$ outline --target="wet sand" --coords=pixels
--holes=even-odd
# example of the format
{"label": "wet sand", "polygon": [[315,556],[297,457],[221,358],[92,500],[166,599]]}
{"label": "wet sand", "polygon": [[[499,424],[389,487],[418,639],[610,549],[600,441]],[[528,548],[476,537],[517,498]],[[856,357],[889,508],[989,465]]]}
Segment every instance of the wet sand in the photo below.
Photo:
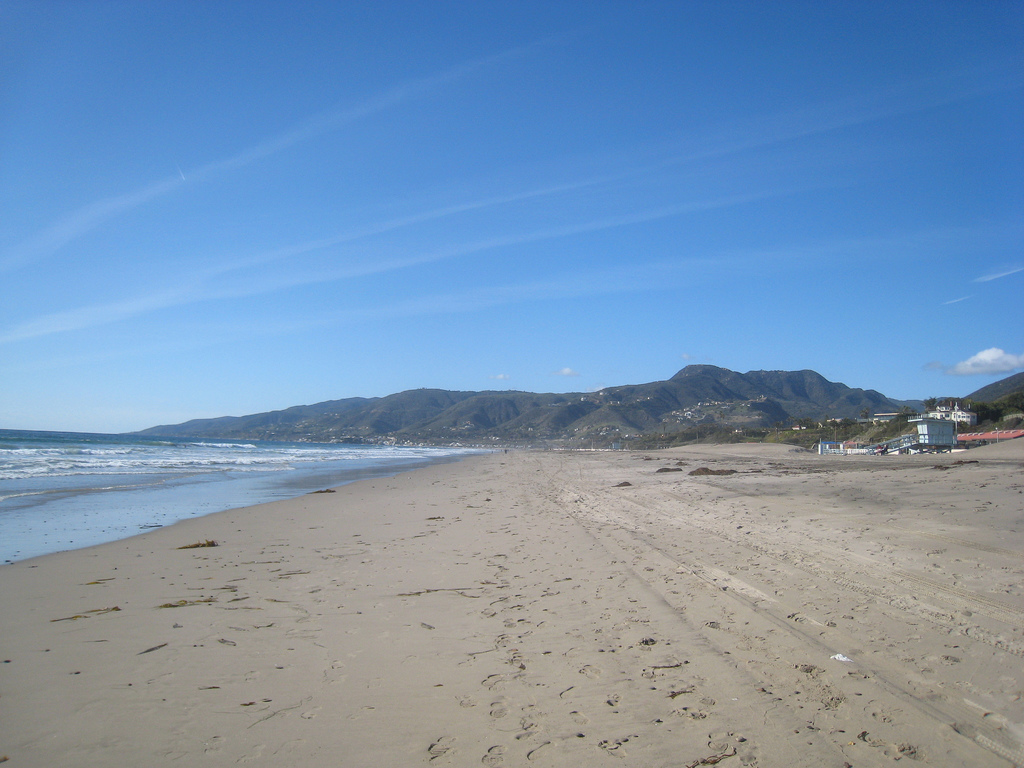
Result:
{"label": "wet sand", "polygon": [[[821,457],[780,446],[707,446],[648,453],[500,453],[183,522],[126,541],[0,566],[0,754],[14,766],[208,765],[371,766],[776,766],[1009,766],[1024,760],[1024,440],[938,457]],[[210,538],[217,547],[177,549]]]}

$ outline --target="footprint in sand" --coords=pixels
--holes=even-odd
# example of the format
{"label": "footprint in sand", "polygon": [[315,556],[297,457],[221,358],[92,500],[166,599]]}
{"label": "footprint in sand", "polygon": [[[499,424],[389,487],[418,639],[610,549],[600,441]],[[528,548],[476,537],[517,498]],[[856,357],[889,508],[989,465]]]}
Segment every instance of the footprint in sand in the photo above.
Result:
{"label": "footprint in sand", "polygon": [[207,741],[203,743],[203,750],[204,754],[211,754],[211,755],[221,752],[223,745],[223,737],[219,736],[213,736]]}
{"label": "footprint in sand", "polygon": [[674,710],[670,713],[675,716],[687,718],[694,720],[702,720],[707,718],[709,714],[697,709],[692,709],[689,707],[682,707],[682,708]]}
{"label": "footprint in sand", "polygon": [[720,731],[709,733],[708,748],[720,752],[727,750],[729,748],[733,735],[729,732]]}
{"label": "footprint in sand", "polygon": [[252,747],[252,752],[239,758],[237,762],[246,763],[255,761],[260,759],[266,749],[266,746],[262,744],[257,744]]}
{"label": "footprint in sand", "polygon": [[505,717],[508,713],[508,709],[505,700],[500,699],[491,703],[490,717],[497,719]]}
{"label": "footprint in sand", "polygon": [[539,725],[535,722],[527,718],[520,718],[520,732],[515,735],[515,739],[518,740],[529,739],[537,733],[539,729]]}
{"label": "footprint in sand", "polygon": [[602,669],[589,665],[585,665],[579,669],[579,673],[589,678],[594,679],[599,678],[602,673]]}
{"label": "footprint in sand", "polygon": [[346,665],[339,660],[333,660],[328,669],[323,670],[323,681],[326,683],[331,683],[344,682],[348,676],[342,671]]}
{"label": "footprint in sand", "polygon": [[709,733],[708,747],[718,753],[715,757],[721,759],[735,755],[739,757],[742,765],[747,766],[757,766],[759,759],[759,749],[741,734],[730,732],[721,731]]}
{"label": "footprint in sand", "polygon": [[506,747],[502,745],[495,745],[490,748],[480,761],[485,765],[492,766],[501,765],[504,761],[503,755],[506,751]]}
{"label": "footprint in sand", "polygon": [[446,756],[450,756],[453,751],[454,737],[443,736],[439,738],[428,747],[429,760],[432,762]]}
{"label": "footprint in sand", "polygon": [[528,760],[533,760],[537,759],[539,753],[546,747],[552,743],[548,741],[545,741],[539,745],[539,746],[528,752],[526,756]]}
{"label": "footprint in sand", "polygon": [[502,684],[508,682],[509,678],[507,675],[501,674],[492,674],[480,682],[482,686],[490,690],[492,690]]}
{"label": "footprint in sand", "polygon": [[629,741],[629,737],[621,739],[609,740],[602,740],[598,745],[605,753],[613,757],[622,758],[626,757],[626,751],[622,745]]}

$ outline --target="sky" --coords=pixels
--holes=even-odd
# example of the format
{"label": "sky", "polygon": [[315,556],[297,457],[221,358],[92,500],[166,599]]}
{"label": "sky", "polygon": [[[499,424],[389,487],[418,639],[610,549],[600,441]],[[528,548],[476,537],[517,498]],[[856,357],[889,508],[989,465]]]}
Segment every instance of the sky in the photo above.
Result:
{"label": "sky", "polygon": [[1024,6],[1018,2],[485,2],[159,2],[0,1],[0,428],[121,432],[198,418],[247,414],[348,397],[373,397],[416,388],[574,392],[667,379],[689,363],[736,370],[815,370],[830,380],[904,399],[965,395],[1024,368]]}

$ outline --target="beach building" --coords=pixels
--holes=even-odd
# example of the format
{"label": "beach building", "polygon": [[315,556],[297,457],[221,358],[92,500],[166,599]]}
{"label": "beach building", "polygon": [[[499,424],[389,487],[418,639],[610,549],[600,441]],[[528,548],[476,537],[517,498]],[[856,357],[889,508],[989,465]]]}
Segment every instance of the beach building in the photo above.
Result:
{"label": "beach building", "polygon": [[864,455],[876,453],[875,446],[871,446],[853,441],[820,441],[817,447],[819,455],[849,455],[860,454]]}
{"label": "beach building", "polygon": [[875,446],[875,452],[882,455],[949,452],[957,445],[956,422],[948,419],[939,419],[920,417],[909,422],[916,425],[916,433],[906,434]]}
{"label": "beach building", "polygon": [[874,413],[870,420],[875,423],[886,423],[894,420],[901,414],[894,412],[890,413]]}
{"label": "beach building", "polygon": [[874,453],[874,445],[863,443],[852,440],[848,440],[843,443],[843,450],[848,455],[865,455]]}
{"label": "beach building", "polygon": [[965,447],[975,447],[1024,437],[1024,429],[1007,429],[1003,430],[993,430],[985,432],[963,433],[957,436],[958,443]]}
{"label": "beach building", "polygon": [[920,446],[920,452],[951,450],[957,444],[956,423],[953,419],[925,417],[911,420],[911,423],[916,423],[917,427],[918,446]]}
{"label": "beach building", "polygon": [[960,402],[950,400],[938,405],[924,414],[926,418],[947,420],[966,425],[972,426],[977,424],[977,415],[972,411],[962,408]]}

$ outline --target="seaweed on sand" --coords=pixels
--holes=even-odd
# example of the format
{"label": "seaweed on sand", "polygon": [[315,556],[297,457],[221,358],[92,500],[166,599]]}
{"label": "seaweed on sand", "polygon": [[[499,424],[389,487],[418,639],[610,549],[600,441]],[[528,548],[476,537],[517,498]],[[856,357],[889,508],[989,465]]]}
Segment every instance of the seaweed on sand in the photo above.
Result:
{"label": "seaweed on sand", "polygon": [[205,603],[211,603],[216,602],[216,597],[208,597],[195,600],[182,599],[175,602],[171,602],[156,606],[159,608],[174,608],[190,606]]}
{"label": "seaweed on sand", "polygon": [[177,549],[189,549],[211,547],[215,547],[220,545],[216,540],[207,540],[198,542],[178,547]]}

